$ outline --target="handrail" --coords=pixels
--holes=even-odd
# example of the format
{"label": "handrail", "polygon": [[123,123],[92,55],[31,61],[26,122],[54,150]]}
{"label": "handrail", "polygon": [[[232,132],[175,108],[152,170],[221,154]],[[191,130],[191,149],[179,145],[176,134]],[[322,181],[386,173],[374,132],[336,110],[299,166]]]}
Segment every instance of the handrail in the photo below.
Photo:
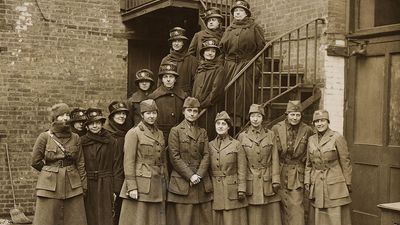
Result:
{"label": "handrail", "polygon": [[232,79],[227,85],[224,89],[226,91],[230,88],[235,81],[249,68],[261,55],[262,54],[266,51],[268,47],[278,40],[291,33],[302,27],[306,26],[316,21],[322,21],[322,24],[325,24],[325,19],[323,18],[317,18],[313,20],[303,24],[299,26],[298,27],[284,33],[266,43],[262,50],[261,50],[244,66]]}

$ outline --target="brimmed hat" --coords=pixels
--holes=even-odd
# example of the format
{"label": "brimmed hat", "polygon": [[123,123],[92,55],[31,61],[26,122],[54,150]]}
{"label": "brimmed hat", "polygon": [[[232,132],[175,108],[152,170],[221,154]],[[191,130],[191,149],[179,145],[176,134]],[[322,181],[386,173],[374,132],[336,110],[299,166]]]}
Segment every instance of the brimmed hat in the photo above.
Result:
{"label": "brimmed hat", "polygon": [[224,120],[228,123],[231,128],[233,123],[230,117],[226,111],[223,111],[219,113],[218,112],[215,118],[215,122],[217,122],[219,120]]}
{"label": "brimmed hat", "polygon": [[54,105],[50,108],[50,118],[52,122],[55,121],[58,116],[65,114],[70,114],[70,109],[68,105],[64,103],[58,103]]}
{"label": "brimmed hat", "polygon": [[249,116],[252,113],[260,113],[262,116],[266,116],[265,115],[264,107],[258,104],[252,104],[250,107],[249,112]]}
{"label": "brimmed hat", "polygon": [[209,21],[208,20],[208,19],[213,18],[221,18],[219,19],[223,20],[223,16],[221,14],[221,10],[219,8],[215,7],[211,7],[207,9],[205,13],[205,22]]}
{"label": "brimmed hat", "polygon": [[187,97],[184,101],[183,108],[200,108],[200,103],[198,99],[193,97]]}
{"label": "brimmed hat", "polygon": [[291,101],[289,99],[289,101],[287,105],[286,113],[293,112],[302,112],[302,107],[301,102],[297,100]]}
{"label": "brimmed hat", "polygon": [[145,81],[149,81],[151,85],[154,85],[154,80],[152,79],[153,73],[151,70],[147,69],[140,69],[142,70],[138,70],[136,74],[136,78],[135,83],[137,85],[140,83],[138,82]]}
{"label": "brimmed hat", "polygon": [[76,107],[70,113],[70,118],[69,123],[80,122],[85,122],[87,120],[86,111],[84,108]]}
{"label": "brimmed hat", "polygon": [[317,120],[323,119],[327,119],[329,122],[329,115],[328,111],[324,110],[318,110],[314,112],[313,117],[313,122],[315,122]]}
{"label": "brimmed hat", "polygon": [[123,102],[117,101],[113,101],[108,107],[109,113],[110,113],[108,117],[111,118],[115,113],[120,112],[124,112],[128,113],[129,111],[126,104]]}
{"label": "brimmed hat", "polygon": [[200,50],[200,54],[203,58],[204,57],[203,54],[204,56],[204,51],[209,48],[213,48],[216,49],[218,55],[220,51],[220,50],[218,46],[218,40],[214,38],[208,38],[203,41],[202,46]]}
{"label": "brimmed hat", "polygon": [[169,33],[170,39],[169,37],[168,41],[172,41],[171,42],[175,40],[188,40],[188,39],[185,35],[186,30],[180,27],[175,27],[171,29]]}
{"label": "brimmed hat", "polygon": [[148,100],[144,100],[140,102],[140,109],[141,113],[154,111],[158,111],[158,108],[155,101],[152,99],[146,99]]}
{"label": "brimmed hat", "polygon": [[167,62],[165,63],[160,65],[159,69],[159,73],[158,74],[161,79],[164,74],[171,74],[177,76],[175,77],[179,77],[179,74],[177,72],[177,64],[174,62]]}
{"label": "brimmed hat", "polygon": [[87,125],[91,123],[96,121],[100,121],[104,124],[106,120],[102,113],[102,110],[98,108],[88,108],[86,112],[87,120],[85,123],[85,125]]}
{"label": "brimmed hat", "polygon": [[232,6],[231,9],[231,13],[233,16],[234,9],[237,8],[243,8],[246,12],[249,18],[251,15],[250,6],[248,2],[244,0],[240,0],[236,1]]}

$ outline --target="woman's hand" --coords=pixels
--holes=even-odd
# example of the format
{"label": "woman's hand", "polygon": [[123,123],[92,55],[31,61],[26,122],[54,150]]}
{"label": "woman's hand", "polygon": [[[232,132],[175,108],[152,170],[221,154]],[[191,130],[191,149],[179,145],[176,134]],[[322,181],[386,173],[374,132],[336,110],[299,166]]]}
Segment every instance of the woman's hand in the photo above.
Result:
{"label": "woman's hand", "polygon": [[132,190],[128,192],[129,197],[133,199],[138,199],[138,190]]}

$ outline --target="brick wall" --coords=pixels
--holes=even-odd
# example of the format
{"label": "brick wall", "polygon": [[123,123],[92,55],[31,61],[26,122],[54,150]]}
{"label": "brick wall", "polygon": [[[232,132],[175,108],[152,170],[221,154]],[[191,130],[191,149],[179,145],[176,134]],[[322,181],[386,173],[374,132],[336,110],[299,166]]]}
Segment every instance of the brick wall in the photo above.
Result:
{"label": "brick wall", "polygon": [[82,0],[0,0],[0,131],[8,136],[0,140],[0,214],[7,214],[12,206],[11,184],[8,174],[5,152],[5,142],[9,145],[17,201],[28,215],[34,212],[34,190],[37,174],[29,167],[32,147],[37,136],[48,127],[47,108],[54,104],[61,101],[73,106],[97,106],[106,110],[109,103],[115,99],[123,99],[126,95],[126,70],[127,41],[119,38],[115,34],[125,31],[119,13],[119,0],[94,0],[90,1]]}

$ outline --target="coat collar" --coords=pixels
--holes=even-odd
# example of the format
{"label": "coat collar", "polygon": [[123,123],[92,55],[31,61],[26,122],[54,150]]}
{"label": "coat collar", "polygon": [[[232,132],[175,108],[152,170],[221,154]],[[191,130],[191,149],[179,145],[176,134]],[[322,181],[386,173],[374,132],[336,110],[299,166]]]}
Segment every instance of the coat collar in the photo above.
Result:
{"label": "coat collar", "polygon": [[155,132],[153,133],[143,122],[142,120],[137,126],[143,133],[146,137],[147,137],[158,142],[159,142],[160,136],[160,132],[158,132],[158,130],[155,126]]}
{"label": "coat collar", "polygon": [[[279,140],[280,138],[282,148],[286,150],[288,146],[287,145],[287,132],[288,126],[286,122],[286,120],[285,120],[281,122],[280,121],[278,128],[277,128],[279,136]],[[306,131],[307,131],[307,126],[302,122],[300,122],[295,142],[293,148],[295,152],[301,140],[304,136]]]}
{"label": "coat collar", "polygon": [[[322,146],[331,140],[332,136],[334,136],[335,133],[329,128],[328,128],[324,134],[321,139],[318,143],[319,148],[320,147]],[[318,133],[315,135],[316,137],[318,141]]]}
{"label": "coat collar", "polygon": [[210,141],[211,146],[219,152],[225,149],[234,142],[231,140],[234,139],[230,136],[228,136],[222,140],[221,139],[221,143],[220,146],[217,146],[218,140],[217,142],[218,137],[218,135],[211,143]]}
{"label": "coat collar", "polygon": [[[191,138],[194,140],[198,140],[198,138],[200,137],[201,131],[200,133],[200,129],[197,125],[193,125],[191,127],[186,120],[185,118],[178,126],[179,128]],[[192,127],[192,129],[189,128]]]}
{"label": "coat collar", "polygon": [[298,146],[302,138],[304,137],[307,130],[307,126],[302,122],[300,122],[299,126],[298,131],[294,145],[294,149],[295,151]]}
{"label": "coat collar", "polygon": [[[259,143],[265,138],[268,136],[268,131],[267,133],[263,127],[259,130],[260,134],[258,138],[257,137],[256,135],[247,135],[248,139],[249,139],[254,142]],[[256,134],[254,129],[253,130],[251,125],[248,130],[248,132],[251,132],[252,134]]]}

